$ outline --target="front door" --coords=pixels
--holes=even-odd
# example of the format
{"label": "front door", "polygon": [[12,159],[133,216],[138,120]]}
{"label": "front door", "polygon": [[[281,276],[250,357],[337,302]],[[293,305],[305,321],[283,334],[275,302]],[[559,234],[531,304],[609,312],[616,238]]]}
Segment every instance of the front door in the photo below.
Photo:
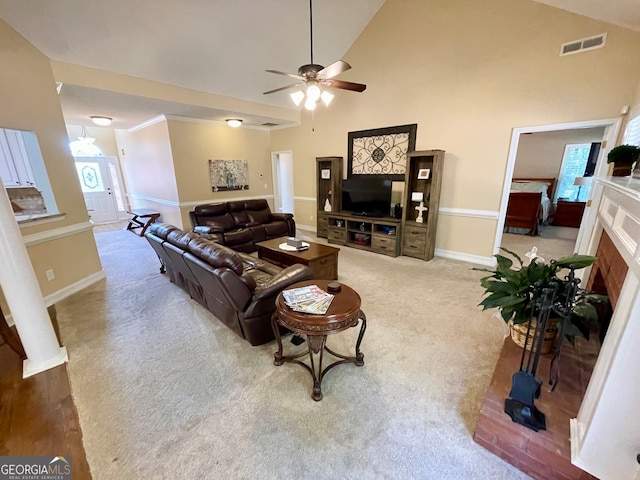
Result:
{"label": "front door", "polygon": [[113,189],[109,172],[104,157],[75,157],[75,163],[85,201],[89,215],[94,223],[99,223],[114,222],[118,220],[118,211],[113,193]]}

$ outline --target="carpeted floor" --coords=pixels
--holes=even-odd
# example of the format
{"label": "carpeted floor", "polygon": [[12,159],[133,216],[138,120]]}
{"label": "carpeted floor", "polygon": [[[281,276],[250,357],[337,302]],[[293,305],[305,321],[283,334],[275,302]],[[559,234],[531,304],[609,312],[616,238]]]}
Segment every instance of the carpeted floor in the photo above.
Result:
{"label": "carpeted floor", "polygon": [[[309,479],[523,479],[528,477],[473,442],[472,432],[503,341],[504,323],[491,314],[476,308],[482,293],[478,280],[483,273],[470,270],[471,264],[438,258],[427,263],[406,257],[391,258],[345,247],[339,253],[339,281],[352,286],[362,296],[362,308],[367,314],[368,328],[362,343],[365,366],[340,365],[329,372],[323,382],[324,400],[315,403],[310,397],[311,376],[298,365],[273,366],[274,343],[252,348],[158,272],[158,260],[146,240],[121,229],[95,234],[107,279],[57,304],[62,339],[69,352],[70,381],[81,424],[88,460],[95,480],[146,478]],[[330,348],[346,352],[354,346],[357,330],[351,330],[328,338]],[[285,350],[302,349],[291,344],[286,336]]]}

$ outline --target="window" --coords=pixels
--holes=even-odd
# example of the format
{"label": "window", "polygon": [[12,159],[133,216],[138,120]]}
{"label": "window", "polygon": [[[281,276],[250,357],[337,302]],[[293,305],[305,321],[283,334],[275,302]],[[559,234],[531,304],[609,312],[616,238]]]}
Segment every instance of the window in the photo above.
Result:
{"label": "window", "polygon": [[586,201],[589,195],[590,185],[574,185],[576,177],[583,177],[585,172],[591,149],[591,144],[566,144],[560,172],[559,179],[554,199],[554,205],[559,200]]}
{"label": "window", "polygon": [[632,118],[627,124],[624,135],[623,144],[640,145],[640,114]]}

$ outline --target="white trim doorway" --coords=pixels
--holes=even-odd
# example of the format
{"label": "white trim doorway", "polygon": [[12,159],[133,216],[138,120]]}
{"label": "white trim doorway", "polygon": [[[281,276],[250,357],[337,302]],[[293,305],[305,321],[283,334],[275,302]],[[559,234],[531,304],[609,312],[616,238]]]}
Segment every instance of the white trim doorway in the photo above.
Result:
{"label": "white trim doorway", "polygon": [[[511,182],[518,150],[519,141],[522,134],[587,128],[604,127],[603,145],[600,151],[593,177],[605,177],[607,171],[606,156],[611,148],[616,144],[622,121],[620,118],[607,119],[577,122],[521,127],[514,128],[512,133],[501,203],[499,213],[494,245],[493,254],[498,253],[501,245]],[[589,232],[593,227],[593,222],[590,216],[585,213],[583,223],[580,228],[576,244],[580,244],[585,231]]]}
{"label": "white trim doorway", "polygon": [[278,152],[272,152],[272,172],[274,200],[274,211],[280,213],[294,213],[294,191],[293,168],[293,158],[292,151],[280,151]]}

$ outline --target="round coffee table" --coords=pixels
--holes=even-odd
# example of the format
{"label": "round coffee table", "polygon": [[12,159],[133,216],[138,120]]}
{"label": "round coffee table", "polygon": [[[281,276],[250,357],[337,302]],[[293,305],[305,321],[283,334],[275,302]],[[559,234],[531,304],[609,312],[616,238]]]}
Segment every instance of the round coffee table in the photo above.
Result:
{"label": "round coffee table", "polygon": [[[287,306],[281,292],[275,302],[276,308],[272,318],[272,325],[278,348],[274,355],[274,365],[279,366],[286,362],[296,363],[302,366],[311,374],[313,381],[313,388],[312,397],[316,402],[322,399],[321,383],[324,376],[334,366],[345,363],[353,363],[357,366],[364,366],[364,356],[360,351],[360,347],[366,328],[366,315],[360,310],[361,302],[360,295],[347,285],[341,284],[340,292],[329,292],[335,296],[328,310],[324,315],[296,312]],[[326,346],[327,335],[341,332],[349,328],[357,326],[360,321],[361,325],[355,348],[355,356],[347,356],[336,353]],[[279,324],[292,331],[307,336],[308,351],[292,356],[284,356]],[[287,289],[292,289],[315,284],[326,292],[330,280],[309,280],[292,285]],[[322,364],[324,351],[339,359],[323,369]],[[310,359],[310,366],[298,359],[307,355]],[[317,369],[314,354],[318,357]]]}

